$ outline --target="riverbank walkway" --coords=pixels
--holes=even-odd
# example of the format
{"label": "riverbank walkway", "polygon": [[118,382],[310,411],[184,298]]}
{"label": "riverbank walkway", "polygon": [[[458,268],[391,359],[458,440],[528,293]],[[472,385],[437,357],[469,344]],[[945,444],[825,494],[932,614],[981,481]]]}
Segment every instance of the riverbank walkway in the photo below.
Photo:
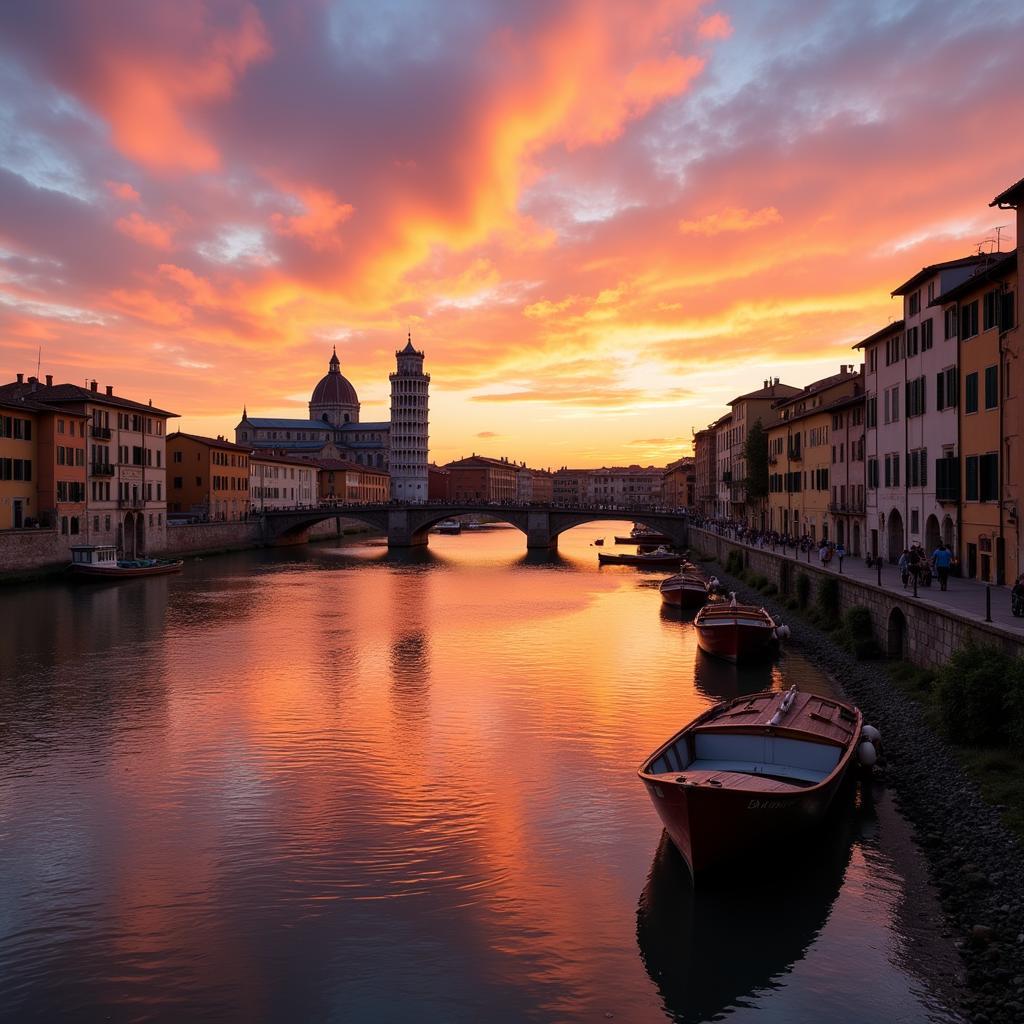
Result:
{"label": "riverbank walkway", "polygon": [[[959,577],[950,577],[947,591],[942,592],[936,578],[929,587],[918,586],[916,599],[910,583],[904,591],[898,567],[885,562],[880,569],[866,567],[863,556],[845,556],[841,568],[835,555],[828,565],[822,566],[816,548],[808,552],[779,545],[751,543],[737,538],[728,530],[702,527],[703,532],[720,536],[731,543],[754,550],[769,552],[794,562],[809,565],[822,571],[834,573],[863,583],[876,585],[922,605],[936,607],[982,622],[988,621],[1002,629],[1024,638],[1024,618],[1014,617],[1010,610],[1010,588]],[[990,603],[991,620],[986,620],[986,592]]]}

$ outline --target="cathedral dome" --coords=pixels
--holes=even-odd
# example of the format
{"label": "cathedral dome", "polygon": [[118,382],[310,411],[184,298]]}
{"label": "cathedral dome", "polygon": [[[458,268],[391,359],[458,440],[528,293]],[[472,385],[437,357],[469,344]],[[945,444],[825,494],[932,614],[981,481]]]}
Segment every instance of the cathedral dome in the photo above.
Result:
{"label": "cathedral dome", "polygon": [[335,351],[329,363],[329,371],[317,384],[311,396],[310,405],[322,406],[331,405],[358,405],[358,398],[353,386],[340,372],[340,363]]}

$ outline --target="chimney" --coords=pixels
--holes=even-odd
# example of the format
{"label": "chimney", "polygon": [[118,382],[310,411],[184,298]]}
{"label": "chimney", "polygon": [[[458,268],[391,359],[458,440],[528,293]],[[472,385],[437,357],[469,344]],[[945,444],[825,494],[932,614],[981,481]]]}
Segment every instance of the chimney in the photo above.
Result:
{"label": "chimney", "polygon": [[90,390],[94,393],[98,391],[98,382],[95,380],[90,380]]}
{"label": "chimney", "polygon": [[22,384],[24,383],[24,374],[20,372],[18,373],[17,374],[17,383]]}
{"label": "chimney", "polygon": [[777,386],[780,382],[780,378],[776,377],[774,379],[774,384]]}
{"label": "chimney", "polygon": [[34,376],[30,376],[28,379],[31,391],[35,391],[38,383],[38,379]]}
{"label": "chimney", "polygon": [[53,378],[52,374],[46,374],[46,383],[47,387],[53,387]]}
{"label": "chimney", "polygon": [[111,385],[107,385],[106,388],[106,395],[108,396],[112,396],[113,394],[113,388]]}

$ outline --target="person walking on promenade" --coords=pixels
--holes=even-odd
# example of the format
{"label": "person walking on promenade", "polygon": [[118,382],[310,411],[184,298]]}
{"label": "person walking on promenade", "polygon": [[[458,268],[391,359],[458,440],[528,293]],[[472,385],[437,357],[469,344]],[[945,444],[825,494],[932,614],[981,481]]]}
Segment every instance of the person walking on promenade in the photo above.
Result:
{"label": "person walking on promenade", "polygon": [[939,582],[941,591],[946,591],[947,587],[950,570],[953,558],[952,552],[943,541],[939,545],[932,555],[932,562],[935,568]]}
{"label": "person walking on promenade", "polygon": [[907,587],[910,575],[910,554],[907,548],[904,548],[898,560],[897,565],[900,572],[901,579],[904,591]]}
{"label": "person walking on promenade", "polygon": [[921,566],[921,552],[916,544],[911,546],[908,556],[908,566],[911,580],[915,582],[919,581]]}
{"label": "person walking on promenade", "polygon": [[835,551],[836,558],[838,559],[839,571],[841,574],[843,561],[846,553],[844,546],[841,542],[837,544]]}
{"label": "person walking on promenade", "polygon": [[823,540],[818,552],[819,561],[822,568],[827,567],[828,556],[829,550],[827,545]]}

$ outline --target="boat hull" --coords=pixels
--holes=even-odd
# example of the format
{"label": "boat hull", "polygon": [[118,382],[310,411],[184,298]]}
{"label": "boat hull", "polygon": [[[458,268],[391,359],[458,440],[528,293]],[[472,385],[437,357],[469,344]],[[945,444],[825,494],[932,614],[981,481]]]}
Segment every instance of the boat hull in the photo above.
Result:
{"label": "boat hull", "polygon": [[772,627],[758,623],[739,622],[731,623],[718,621],[712,624],[695,624],[698,646],[708,654],[733,662],[757,660],[771,657],[778,652],[778,642]]}
{"label": "boat hull", "polygon": [[134,578],[138,577],[164,575],[180,572],[183,566],[183,561],[179,560],[153,566],[128,568],[75,564],[68,569],[75,578],[87,580],[112,580]]}
{"label": "boat hull", "polygon": [[670,606],[691,609],[702,607],[708,600],[706,589],[697,587],[682,587],[674,586],[672,587],[662,587],[660,592],[663,603]]}
{"label": "boat hull", "polygon": [[650,533],[646,534],[633,536],[615,536],[614,540],[616,544],[623,545],[653,545],[664,544],[668,545],[674,543],[673,539],[661,533]]}
{"label": "boat hull", "polygon": [[678,568],[682,561],[681,556],[675,555],[648,557],[636,555],[618,555],[599,553],[599,564],[621,564],[639,566],[649,566],[657,568],[674,567]]}
{"label": "boat hull", "polygon": [[823,818],[839,789],[849,765],[848,761],[825,784],[792,793],[761,792],[738,789],[700,787],[659,780],[643,779],[652,803],[668,835],[695,875],[726,865],[737,857],[754,849],[785,844]]}

